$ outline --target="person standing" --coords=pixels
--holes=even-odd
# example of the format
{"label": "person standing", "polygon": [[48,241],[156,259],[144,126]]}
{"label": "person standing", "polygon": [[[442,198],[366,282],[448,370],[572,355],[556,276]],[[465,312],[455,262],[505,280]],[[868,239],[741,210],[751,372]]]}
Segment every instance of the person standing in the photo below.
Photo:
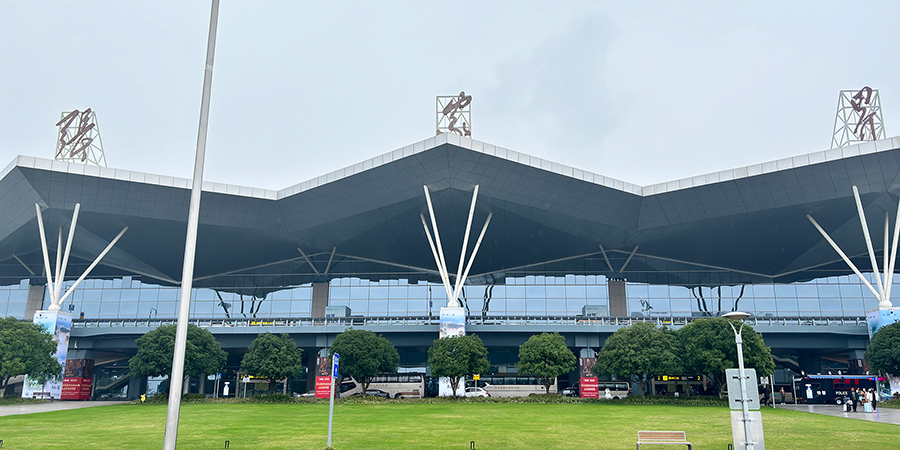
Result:
{"label": "person standing", "polygon": [[785,387],[782,387],[779,392],[780,400],[781,400],[781,404],[785,405],[785,398],[786,394],[784,388]]}
{"label": "person standing", "polygon": [[877,412],[877,403],[879,398],[879,394],[877,390],[873,389],[872,390],[873,398],[872,401],[873,412]]}
{"label": "person standing", "polygon": [[857,412],[857,406],[859,402],[859,397],[857,389],[854,387],[855,388],[851,388],[850,395],[851,396],[849,396],[853,412]]}

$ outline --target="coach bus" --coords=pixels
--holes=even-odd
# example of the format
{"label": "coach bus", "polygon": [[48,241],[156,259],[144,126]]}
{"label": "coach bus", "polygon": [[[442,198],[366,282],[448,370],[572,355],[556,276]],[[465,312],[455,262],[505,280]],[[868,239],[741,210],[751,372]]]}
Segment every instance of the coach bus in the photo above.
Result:
{"label": "coach bus", "polygon": [[[367,389],[377,389],[386,392],[392,398],[420,398],[424,397],[425,389],[425,378],[423,374],[419,373],[389,373],[375,376]],[[340,386],[340,394],[341,398],[363,393],[363,385],[351,377],[344,377]]]}
{"label": "coach bus", "polygon": [[[488,394],[492,397],[520,397],[527,396],[531,394],[542,394],[547,393],[539,378],[530,376],[516,375],[512,374],[508,375],[494,374],[492,375],[481,375],[477,383],[477,387],[483,387]],[[559,391],[555,377],[553,383],[550,387],[550,394],[555,394]],[[469,388],[473,384],[470,379],[466,384]]]}
{"label": "coach bus", "polygon": [[797,397],[807,404],[842,404],[852,388],[863,389],[867,390],[876,386],[876,376],[870,375],[808,375],[801,378],[795,378]]}

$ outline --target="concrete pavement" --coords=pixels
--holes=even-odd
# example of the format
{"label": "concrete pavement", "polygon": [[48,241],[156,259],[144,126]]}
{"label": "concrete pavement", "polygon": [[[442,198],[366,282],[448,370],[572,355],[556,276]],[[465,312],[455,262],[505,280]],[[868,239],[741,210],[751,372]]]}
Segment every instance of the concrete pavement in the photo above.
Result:
{"label": "concrete pavement", "polygon": [[4,405],[0,406],[0,416],[4,416],[66,410],[85,408],[90,407],[122,404],[126,404],[129,402],[119,401],[49,401],[44,403],[30,404]]}
{"label": "concrete pavement", "polygon": [[778,404],[777,408],[827,415],[837,417],[841,417],[900,425],[900,409],[879,408],[877,412],[871,413],[864,413],[861,406],[857,408],[858,412],[844,412],[842,406],[838,405],[824,405],[820,404],[808,405]]}

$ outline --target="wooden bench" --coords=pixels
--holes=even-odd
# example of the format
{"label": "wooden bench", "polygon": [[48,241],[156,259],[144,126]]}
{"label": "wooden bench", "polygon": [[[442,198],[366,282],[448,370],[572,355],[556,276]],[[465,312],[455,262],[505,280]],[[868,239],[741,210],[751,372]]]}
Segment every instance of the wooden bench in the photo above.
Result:
{"label": "wooden bench", "polygon": [[642,444],[647,445],[686,445],[688,450],[692,450],[692,444],[686,441],[686,436],[684,431],[638,431],[637,449],[640,450]]}

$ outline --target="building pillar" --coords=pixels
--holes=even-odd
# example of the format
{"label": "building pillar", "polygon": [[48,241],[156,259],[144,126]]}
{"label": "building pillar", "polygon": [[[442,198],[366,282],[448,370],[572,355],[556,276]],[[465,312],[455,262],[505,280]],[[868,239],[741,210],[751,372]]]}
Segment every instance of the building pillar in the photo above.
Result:
{"label": "building pillar", "polygon": [[850,350],[848,359],[849,373],[856,375],[861,374],[865,374],[866,370],[865,371],[866,365],[864,359],[865,350]]}
{"label": "building pillar", "polygon": [[615,317],[624,317],[628,315],[626,293],[626,281],[623,279],[616,279],[610,278],[607,280],[609,304],[609,315]]}
{"label": "building pillar", "polygon": [[313,285],[312,300],[311,317],[319,317],[317,318],[325,317],[325,307],[328,306],[329,300],[329,290],[330,282],[315,282],[311,284]]}
{"label": "building pillar", "polygon": [[44,284],[30,285],[27,300],[25,314],[25,320],[33,320],[35,312],[43,309],[43,304],[46,287],[45,283]]}
{"label": "building pillar", "polygon": [[821,373],[822,367],[821,369],[822,364],[821,357],[817,354],[811,354],[808,353],[799,355],[798,361],[801,370],[804,371],[807,375],[812,374],[816,374]]}
{"label": "building pillar", "polygon": [[315,389],[315,382],[317,365],[317,361],[319,350],[308,351],[304,350],[305,354],[309,355],[306,367],[307,381],[306,390],[305,392]]}

